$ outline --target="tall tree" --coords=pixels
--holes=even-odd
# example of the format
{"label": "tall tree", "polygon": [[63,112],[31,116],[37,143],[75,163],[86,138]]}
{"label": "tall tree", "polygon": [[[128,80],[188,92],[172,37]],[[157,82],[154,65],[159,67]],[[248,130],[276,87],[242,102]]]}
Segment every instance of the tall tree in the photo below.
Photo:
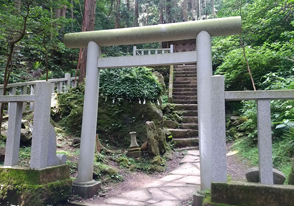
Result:
{"label": "tall tree", "polygon": [[162,24],[163,22],[163,0],[159,0],[159,23]]}
{"label": "tall tree", "polygon": [[120,26],[120,8],[121,0],[117,0],[116,4],[116,8],[115,21],[115,28],[119,28]]}
{"label": "tall tree", "polygon": [[198,8],[199,10],[199,20],[202,20],[201,11],[202,7],[201,0],[199,0]]}
{"label": "tall tree", "polygon": [[[95,27],[95,23],[96,5],[96,0],[85,0],[84,3],[84,10],[82,27],[82,31],[93,31]],[[80,49],[79,59],[77,68],[79,68],[80,66],[79,82],[83,82],[86,75],[86,65],[87,53],[87,49],[85,48],[81,48],[83,49]]]}
{"label": "tall tree", "polygon": [[188,21],[188,13],[187,15],[188,11],[188,1],[187,0],[183,0],[182,5],[182,16],[183,20]]}
{"label": "tall tree", "polygon": [[137,27],[138,25],[139,14],[138,5],[138,1],[140,0],[135,0],[135,14],[134,23],[134,27]]}

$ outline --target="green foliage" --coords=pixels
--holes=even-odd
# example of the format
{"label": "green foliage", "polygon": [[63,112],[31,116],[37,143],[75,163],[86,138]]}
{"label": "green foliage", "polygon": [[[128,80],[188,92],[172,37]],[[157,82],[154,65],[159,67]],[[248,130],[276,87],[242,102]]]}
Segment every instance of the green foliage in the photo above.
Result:
{"label": "green foliage", "polygon": [[[247,57],[257,89],[265,89],[267,85],[263,85],[263,76],[271,72],[284,72],[293,67],[293,62],[288,59],[292,59],[293,49],[293,11],[294,7],[293,2],[281,1],[264,1],[260,0],[254,1],[241,1],[237,2],[232,0],[222,2],[221,10],[218,13],[218,17],[234,16],[242,14],[242,34],[241,38],[244,43]],[[216,73],[225,75],[226,79],[226,88],[229,90],[237,90],[252,89],[251,81],[248,72],[247,66],[243,56],[243,51],[240,46],[240,40],[238,36],[233,37],[222,37],[214,38],[213,43],[213,62]]]}
{"label": "green foliage", "polygon": [[152,159],[149,158],[149,156],[145,157],[137,158],[138,159],[129,158],[125,156],[121,156],[116,159],[117,164],[118,162],[121,168],[128,168],[132,171],[142,171],[148,173],[160,172],[164,172],[166,168],[165,169],[166,164],[166,160],[159,156],[157,156]]}
{"label": "green foliage", "polygon": [[100,87],[100,96],[106,99],[110,99],[114,100],[125,99],[129,100],[140,99],[143,101],[146,99],[151,100],[157,100],[161,93],[161,88],[156,78],[152,74],[149,68],[141,67],[139,68],[124,68],[112,70],[113,69],[106,69],[101,71],[100,82],[101,80]]}
{"label": "green foliage", "polygon": [[[157,124],[161,124],[162,120],[161,111],[156,101],[160,94],[160,87],[156,79],[148,69],[142,68],[136,68],[132,69],[124,69],[101,71],[100,88],[99,109],[98,113],[97,130],[103,143],[119,146],[129,146],[129,131],[136,131],[138,135],[138,142],[143,143],[146,138],[146,130],[145,125],[146,121],[153,120]],[[54,119],[58,120],[58,116],[62,117],[60,123],[66,131],[74,135],[79,136],[81,131],[82,118],[84,95],[84,85],[80,84],[75,88],[70,89],[68,93],[63,93],[58,95],[59,106],[56,110],[57,114],[54,114]]]}

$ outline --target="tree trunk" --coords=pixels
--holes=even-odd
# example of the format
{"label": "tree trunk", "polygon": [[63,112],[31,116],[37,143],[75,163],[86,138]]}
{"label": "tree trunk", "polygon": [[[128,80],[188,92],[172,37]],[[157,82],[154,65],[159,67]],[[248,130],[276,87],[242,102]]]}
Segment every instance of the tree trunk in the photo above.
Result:
{"label": "tree trunk", "polygon": [[20,12],[21,8],[21,0],[15,0],[15,4],[14,4],[17,11]]}
{"label": "tree trunk", "polygon": [[188,21],[188,17],[187,12],[188,8],[188,4],[187,0],[184,0],[182,4],[182,15],[183,21]]}
{"label": "tree trunk", "polygon": [[127,9],[129,13],[130,10],[130,0],[127,0]]}
{"label": "tree trunk", "polygon": [[[18,42],[22,40],[26,33],[27,24],[27,20],[29,15],[30,9],[30,4],[29,2],[26,6],[26,12],[27,12],[25,16],[23,16],[24,20],[23,25],[23,27],[21,31],[19,31],[19,35],[14,36],[11,38],[13,38],[11,42],[9,44],[9,52],[6,62],[4,74],[3,89],[3,94],[1,95],[5,95],[6,93],[7,86],[8,84],[11,71],[12,71],[13,65],[12,57],[15,46]],[[1,135],[1,129],[3,113],[4,108],[4,104],[2,102],[0,110],[0,137]],[[19,3],[21,2],[20,0]]]}
{"label": "tree trunk", "polygon": [[207,0],[204,0],[204,4],[205,12],[205,19],[207,19]]}
{"label": "tree trunk", "polygon": [[135,0],[135,14],[134,23],[134,27],[138,27],[139,12],[138,7],[138,0]]}
{"label": "tree trunk", "polygon": [[198,18],[198,5],[197,0],[192,0],[195,4],[195,19],[197,22]]}
{"label": "tree trunk", "polygon": [[60,16],[64,17],[65,19],[66,17],[66,13],[67,7],[65,6],[64,5],[60,12]]}
{"label": "tree trunk", "polygon": [[171,23],[172,22],[171,7],[172,3],[171,0],[166,0],[166,19],[167,23]]}
{"label": "tree trunk", "polygon": [[109,10],[108,16],[110,16],[112,12],[114,1],[115,0],[111,0],[111,4]]}
{"label": "tree trunk", "polygon": [[121,1],[119,0],[117,0],[116,9],[115,24],[115,28],[119,28],[120,26],[120,17],[119,13],[120,11],[120,7]]}
{"label": "tree trunk", "polygon": [[160,0],[159,3],[159,24],[162,24],[163,22],[163,5],[162,1],[164,0]]}
{"label": "tree trunk", "polygon": [[73,22],[74,18],[73,7],[74,7],[73,0],[71,0],[71,20],[72,18],[71,27],[71,32],[73,32]]}
{"label": "tree trunk", "polygon": [[[85,0],[84,3],[84,13],[82,27],[82,31],[93,31],[95,27],[95,22],[96,4],[96,0]],[[86,75],[86,64],[87,54],[87,50],[88,49],[84,48],[80,50],[81,54],[81,58],[80,65],[78,65],[78,67],[80,66],[79,83],[83,82]]]}
{"label": "tree trunk", "polygon": [[199,0],[198,9],[199,7],[199,20],[202,20],[201,11],[201,0]]}
{"label": "tree trunk", "polygon": [[211,0],[212,6],[212,10],[213,18],[215,18],[215,14],[214,5],[214,0]]}

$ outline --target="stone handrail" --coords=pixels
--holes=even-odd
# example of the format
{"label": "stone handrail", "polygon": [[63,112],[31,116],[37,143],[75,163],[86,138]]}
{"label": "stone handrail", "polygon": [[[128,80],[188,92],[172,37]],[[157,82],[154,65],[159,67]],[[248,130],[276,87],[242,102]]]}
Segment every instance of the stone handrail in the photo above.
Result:
{"label": "stone handrail", "polygon": [[226,159],[226,142],[225,101],[257,100],[257,118],[258,140],[259,164],[259,174],[261,184],[273,185],[273,171],[272,148],[271,122],[270,103],[271,100],[286,99],[294,99],[294,90],[271,90],[249,91],[225,91],[224,76],[218,75],[212,77],[212,115],[213,113],[212,122],[212,137],[213,141],[212,146],[212,160],[213,182],[227,182]]}
{"label": "stone handrail", "polygon": [[[65,77],[64,78],[52,79],[48,79],[48,82],[53,83],[52,86],[52,93],[54,93],[56,87],[56,92],[58,93],[67,92],[67,90],[71,87],[75,87],[76,85],[75,81],[75,77],[70,77],[72,76],[68,73],[65,73]],[[8,84],[6,88],[9,89],[9,93],[13,95],[14,94],[15,94],[13,90],[19,87],[21,88],[21,94],[26,94],[27,90],[27,87],[36,85],[37,82],[47,82],[44,80],[38,80],[34,81],[24,82]],[[0,85],[0,89],[1,95],[3,90],[3,85]]]}
{"label": "stone handrail", "polygon": [[171,45],[170,48],[166,48],[150,49],[137,49],[137,47],[135,46],[133,46],[133,56],[140,55],[145,55],[158,54],[173,53],[173,45]]}
{"label": "stone handrail", "polygon": [[48,82],[35,82],[35,93],[32,95],[24,94],[26,95],[0,95],[0,103],[9,102],[8,116],[9,114],[8,123],[7,136],[5,154],[4,167],[16,167],[18,166],[20,134],[21,130],[22,111],[24,102],[34,102],[34,112],[32,136],[32,144],[31,151],[30,168],[39,170],[51,166],[65,164],[66,160],[66,155],[56,155],[56,135],[54,129],[50,123],[52,84]]}
{"label": "stone handrail", "polygon": [[[70,73],[65,73],[65,77],[64,78],[54,79],[49,79],[48,81],[52,87],[51,91],[53,91],[50,93],[58,93],[67,92],[71,87],[75,87],[76,85],[75,77],[71,77]],[[8,84],[6,88],[7,88],[9,95],[16,95],[17,91],[18,88],[19,90],[21,95],[27,95],[28,93],[29,92],[31,96],[32,95],[34,94],[35,86],[37,83],[42,82],[48,82],[44,80],[35,80],[37,81],[33,81],[25,82]],[[4,94],[3,93],[3,85],[0,85],[0,95]],[[30,110],[33,110],[33,102],[30,102]],[[24,103],[23,110],[25,109],[26,105],[26,103]],[[0,101],[0,107],[2,103]],[[22,98],[20,97],[19,97],[17,98]],[[28,90],[29,87],[29,91]]]}

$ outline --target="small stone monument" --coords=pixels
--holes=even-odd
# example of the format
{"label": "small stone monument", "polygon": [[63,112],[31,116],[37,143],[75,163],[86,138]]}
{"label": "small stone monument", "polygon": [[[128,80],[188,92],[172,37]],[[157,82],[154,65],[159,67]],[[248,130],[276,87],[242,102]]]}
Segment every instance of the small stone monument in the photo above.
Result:
{"label": "small stone monument", "polygon": [[138,144],[136,138],[136,132],[130,132],[131,142],[130,147],[127,153],[126,154],[127,158],[128,157],[136,158],[141,157],[141,149]]}

